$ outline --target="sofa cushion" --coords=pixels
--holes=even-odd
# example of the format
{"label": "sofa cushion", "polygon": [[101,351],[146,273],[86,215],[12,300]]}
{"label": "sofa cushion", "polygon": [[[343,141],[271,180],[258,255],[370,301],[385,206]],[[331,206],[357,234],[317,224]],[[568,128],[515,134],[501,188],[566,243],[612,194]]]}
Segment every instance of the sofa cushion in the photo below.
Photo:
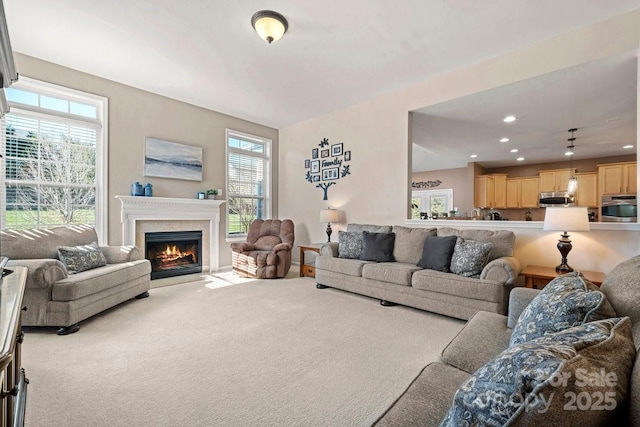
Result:
{"label": "sofa cushion", "polygon": [[480,300],[501,303],[505,297],[505,292],[508,292],[508,288],[505,288],[504,284],[492,281],[476,279],[429,269],[424,269],[413,272],[412,279],[412,287],[422,290],[434,292],[441,294],[453,295],[470,300]]}
{"label": "sofa cushion", "polygon": [[422,255],[417,265],[425,269],[430,269],[449,273],[451,260],[457,237],[455,236],[442,237],[432,236],[427,236],[423,246]]}
{"label": "sofa cushion", "polygon": [[2,254],[12,259],[57,259],[58,253],[58,247],[62,244],[66,246],[75,246],[88,244],[98,240],[96,232],[92,226],[86,225],[68,225],[44,229],[10,230],[2,230],[0,233]]}
{"label": "sofa cushion", "polygon": [[102,267],[81,272],[70,276],[53,284],[51,292],[51,301],[72,301],[98,293],[106,289],[112,288],[141,277],[148,277],[151,271],[150,263],[146,260],[139,260],[121,264],[108,264]]}
{"label": "sofa cushion", "polygon": [[576,271],[556,278],[549,283],[531,302],[521,314],[514,328],[511,340],[511,345],[519,344],[541,336],[592,321],[616,316],[616,314],[603,293],[599,291],[597,287],[586,280]]}
{"label": "sofa cushion", "polygon": [[394,262],[393,252],[395,237],[395,233],[378,233],[363,231],[362,234],[362,251],[360,259],[368,261],[383,262]]}
{"label": "sofa cushion", "polygon": [[461,237],[466,240],[472,240],[485,243],[492,243],[493,246],[489,257],[489,261],[505,256],[513,256],[513,248],[515,241],[515,233],[507,230],[497,230],[461,229],[461,230],[448,227],[439,227],[437,231],[437,236],[450,236],[452,235]]}
{"label": "sofa cushion", "polygon": [[384,263],[372,263],[364,265],[362,271],[362,277],[374,280],[406,286],[411,286],[411,281],[412,273],[421,269],[414,264],[393,262],[386,262]]}
{"label": "sofa cushion", "polygon": [[362,232],[354,231],[345,231],[339,230],[339,236],[338,253],[340,258],[360,259],[362,252]]}
{"label": "sofa cushion", "polygon": [[316,257],[316,270],[324,270],[344,274],[350,276],[361,277],[363,266],[373,262],[369,261],[341,258],[329,256],[323,256],[325,255]]}
{"label": "sofa cushion", "polygon": [[65,266],[70,274],[74,274],[106,265],[108,263],[97,242],[93,242],[85,245],[75,246],[62,246],[58,247],[58,258]]}
{"label": "sofa cushion", "polygon": [[408,263],[416,265],[420,259],[426,237],[431,236],[436,236],[437,230],[436,228],[415,228],[400,226],[397,225],[392,227],[395,234],[395,240],[393,253],[395,261],[400,262]]}
{"label": "sofa cushion", "polygon": [[450,267],[451,272],[457,274],[467,277],[479,276],[488,261],[493,244],[490,242],[485,243],[472,240],[457,239],[453,252]]}
{"label": "sofa cushion", "polygon": [[615,414],[616,409],[621,409],[627,397],[630,374],[635,355],[629,318],[616,318],[587,323],[511,347],[476,371],[456,392],[452,406],[441,426],[480,425],[569,425],[592,426],[609,425]]}
{"label": "sofa cushion", "polygon": [[376,225],[364,224],[349,223],[347,226],[347,231],[356,231],[360,232],[364,231],[380,233],[388,233],[392,232],[392,227],[387,225]]}

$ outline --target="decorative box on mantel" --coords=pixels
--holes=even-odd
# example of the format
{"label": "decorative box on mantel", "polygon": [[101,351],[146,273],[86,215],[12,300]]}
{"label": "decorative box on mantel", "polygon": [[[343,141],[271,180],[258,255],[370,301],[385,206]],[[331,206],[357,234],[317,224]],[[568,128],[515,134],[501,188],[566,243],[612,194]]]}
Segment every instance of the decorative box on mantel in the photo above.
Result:
{"label": "decorative box on mantel", "polygon": [[122,245],[136,245],[137,221],[207,221],[209,232],[209,271],[217,271],[219,267],[219,235],[220,207],[226,200],[204,200],[181,198],[149,197],[141,197],[119,195],[115,197],[121,201]]}

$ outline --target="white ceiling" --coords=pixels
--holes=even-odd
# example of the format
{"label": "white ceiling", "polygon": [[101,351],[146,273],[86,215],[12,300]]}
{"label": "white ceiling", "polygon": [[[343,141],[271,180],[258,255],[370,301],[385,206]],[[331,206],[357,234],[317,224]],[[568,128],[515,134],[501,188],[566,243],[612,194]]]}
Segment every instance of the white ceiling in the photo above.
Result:
{"label": "white ceiling", "polygon": [[[270,0],[223,1],[217,0],[4,0],[13,51],[29,55],[172,98],[276,128],[282,127],[357,103],[452,70],[469,65],[640,7],[640,0],[525,0],[457,1],[429,0]],[[252,14],[261,9],[273,9],[283,14],[289,21],[289,30],[279,42],[269,45],[257,36],[250,24]]]}
{"label": "white ceiling", "polygon": [[[517,157],[524,157],[523,163],[533,164],[568,160],[565,156],[571,135],[568,130],[575,127],[574,156],[575,160],[636,154],[636,141],[638,60],[636,51],[581,65],[421,109],[415,112],[413,122],[413,172],[466,167],[468,162],[477,162],[488,168],[518,165]],[[514,123],[505,123],[501,120],[510,113],[518,118]],[[504,137],[510,138],[508,144],[498,141]],[[633,149],[623,149],[626,144],[634,145]],[[518,153],[511,153],[510,149],[518,149]],[[478,157],[469,158],[473,153]]]}

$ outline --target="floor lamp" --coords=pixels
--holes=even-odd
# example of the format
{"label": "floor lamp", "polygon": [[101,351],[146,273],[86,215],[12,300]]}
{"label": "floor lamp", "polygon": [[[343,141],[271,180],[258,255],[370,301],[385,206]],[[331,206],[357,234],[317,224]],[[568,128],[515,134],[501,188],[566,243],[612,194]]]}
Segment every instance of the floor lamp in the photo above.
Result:
{"label": "floor lamp", "polygon": [[588,211],[586,207],[547,207],[545,213],[543,230],[548,231],[563,231],[557,245],[557,247],[562,257],[560,265],[556,266],[555,270],[559,273],[565,273],[572,272],[573,268],[568,265],[567,261],[567,257],[572,248],[570,237],[567,231],[589,231],[590,229],[588,218]]}

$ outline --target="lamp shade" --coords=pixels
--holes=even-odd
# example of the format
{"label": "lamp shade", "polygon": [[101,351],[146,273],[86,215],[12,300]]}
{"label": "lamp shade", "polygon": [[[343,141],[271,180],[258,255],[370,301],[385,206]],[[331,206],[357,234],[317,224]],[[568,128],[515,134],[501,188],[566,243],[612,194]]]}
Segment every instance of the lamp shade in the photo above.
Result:
{"label": "lamp shade", "polygon": [[548,207],[546,209],[543,230],[550,231],[589,231],[590,227],[588,219],[588,211],[586,207]]}
{"label": "lamp shade", "polygon": [[255,13],[251,18],[252,25],[260,37],[269,43],[269,44],[280,39],[288,29],[288,22],[282,15],[276,12],[268,10],[264,10]]}
{"label": "lamp shade", "polygon": [[339,215],[338,210],[334,209],[324,209],[320,211],[320,217],[319,222],[334,223],[335,223],[339,221]]}

